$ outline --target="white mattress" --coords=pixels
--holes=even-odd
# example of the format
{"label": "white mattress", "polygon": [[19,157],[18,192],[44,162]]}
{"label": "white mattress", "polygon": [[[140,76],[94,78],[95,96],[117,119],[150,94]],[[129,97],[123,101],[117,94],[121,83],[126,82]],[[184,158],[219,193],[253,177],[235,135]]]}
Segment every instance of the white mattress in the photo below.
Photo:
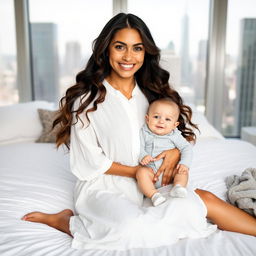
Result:
{"label": "white mattress", "polygon": [[[22,221],[19,219],[25,214],[32,211],[41,211],[49,213],[54,213],[67,208],[73,209],[73,188],[75,180],[69,170],[68,154],[61,149],[57,152],[53,144],[22,143],[0,146],[0,256],[28,256],[32,255],[73,256],[77,255],[90,256],[134,256],[143,255],[147,256],[176,255],[199,256],[212,255],[239,256],[243,255],[250,256],[256,256],[255,237],[219,230],[211,236],[201,239],[184,239],[173,245],[151,249],[137,249],[121,252],[115,251],[77,250],[70,248],[71,240],[69,236],[46,225]],[[246,167],[256,167],[256,148],[250,144],[239,140],[232,140],[201,138],[194,147],[194,156],[193,163],[190,173],[190,182],[192,186],[209,190],[224,199],[226,190],[224,180],[227,175],[240,174]]]}

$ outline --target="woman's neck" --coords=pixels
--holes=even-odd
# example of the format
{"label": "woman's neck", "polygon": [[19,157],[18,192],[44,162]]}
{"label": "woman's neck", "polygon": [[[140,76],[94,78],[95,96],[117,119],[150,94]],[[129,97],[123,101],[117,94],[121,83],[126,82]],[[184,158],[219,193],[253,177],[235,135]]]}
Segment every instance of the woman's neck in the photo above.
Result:
{"label": "woman's neck", "polygon": [[115,78],[110,75],[110,76],[106,78],[107,82],[114,88],[119,91],[128,99],[130,99],[132,96],[132,92],[135,86],[135,79],[134,77],[125,79],[121,78]]}

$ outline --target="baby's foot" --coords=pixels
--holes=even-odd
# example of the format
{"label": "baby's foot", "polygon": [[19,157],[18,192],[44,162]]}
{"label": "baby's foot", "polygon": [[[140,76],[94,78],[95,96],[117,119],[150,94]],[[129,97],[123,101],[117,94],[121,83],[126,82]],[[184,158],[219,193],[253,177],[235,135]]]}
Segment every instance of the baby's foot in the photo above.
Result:
{"label": "baby's foot", "polygon": [[158,192],[154,194],[151,198],[152,202],[154,206],[157,206],[165,202],[166,200],[166,198],[165,197],[161,195],[162,194]]}
{"label": "baby's foot", "polygon": [[170,194],[171,197],[176,197],[183,198],[187,196],[187,190],[186,188],[181,186],[181,185],[178,184],[176,185],[171,189]]}

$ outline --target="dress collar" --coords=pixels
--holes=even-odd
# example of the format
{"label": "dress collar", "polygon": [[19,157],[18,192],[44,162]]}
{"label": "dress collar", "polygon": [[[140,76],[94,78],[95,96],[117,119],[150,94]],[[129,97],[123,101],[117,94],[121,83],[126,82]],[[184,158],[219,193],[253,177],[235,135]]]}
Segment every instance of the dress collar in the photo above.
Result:
{"label": "dress collar", "polygon": [[[123,97],[128,100],[120,91],[116,89],[112,86],[109,83],[106,79],[104,79],[103,84],[106,88],[107,92],[108,92],[114,95]],[[131,99],[135,96],[139,94],[139,85],[138,87],[136,80],[135,82],[135,86],[132,92],[132,96]]]}

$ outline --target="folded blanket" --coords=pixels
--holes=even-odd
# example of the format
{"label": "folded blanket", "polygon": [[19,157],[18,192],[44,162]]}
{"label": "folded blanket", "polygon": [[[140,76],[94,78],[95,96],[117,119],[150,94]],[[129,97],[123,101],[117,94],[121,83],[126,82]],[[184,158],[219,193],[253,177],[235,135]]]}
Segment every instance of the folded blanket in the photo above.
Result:
{"label": "folded blanket", "polygon": [[226,185],[228,189],[227,194],[228,198],[231,203],[232,204],[244,210],[250,214],[256,216],[256,168],[247,168],[242,174],[241,176],[233,175],[226,178]]}

